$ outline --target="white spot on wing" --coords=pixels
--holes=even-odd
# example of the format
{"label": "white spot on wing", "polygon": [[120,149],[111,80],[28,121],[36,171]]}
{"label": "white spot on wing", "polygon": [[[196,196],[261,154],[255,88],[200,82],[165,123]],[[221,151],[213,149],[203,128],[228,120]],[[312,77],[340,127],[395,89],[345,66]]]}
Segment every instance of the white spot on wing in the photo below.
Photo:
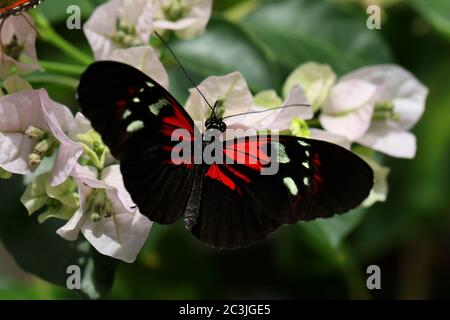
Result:
{"label": "white spot on wing", "polygon": [[127,126],[127,132],[130,133],[138,131],[144,128],[144,123],[142,121],[138,120],[134,121]]}
{"label": "white spot on wing", "polygon": [[310,144],[304,141],[300,140],[297,141],[301,146],[308,147],[310,146]]}
{"label": "white spot on wing", "polygon": [[126,119],[132,114],[130,110],[129,111],[128,109],[124,111],[122,118],[125,119]]}
{"label": "white spot on wing", "polygon": [[308,177],[304,177],[303,182],[305,186],[309,186],[310,184],[310,182]]}
{"label": "white spot on wing", "polygon": [[290,177],[285,177],[283,180],[283,182],[290,192],[291,194],[295,196],[298,195],[298,188],[294,180]]}
{"label": "white spot on wing", "polygon": [[278,145],[277,143],[278,149],[278,162],[281,163],[289,163],[290,161],[290,159],[287,154],[286,151],[285,147],[280,142]]}

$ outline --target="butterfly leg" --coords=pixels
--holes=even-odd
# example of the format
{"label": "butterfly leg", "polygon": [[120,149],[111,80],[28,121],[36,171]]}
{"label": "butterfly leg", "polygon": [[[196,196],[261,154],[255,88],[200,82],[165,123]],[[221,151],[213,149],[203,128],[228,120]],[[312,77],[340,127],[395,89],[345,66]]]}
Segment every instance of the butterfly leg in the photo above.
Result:
{"label": "butterfly leg", "polygon": [[200,210],[201,198],[202,191],[204,178],[205,169],[205,165],[199,165],[198,167],[194,168],[195,172],[192,190],[187,203],[184,215],[184,223],[187,230],[191,231],[197,222]]}

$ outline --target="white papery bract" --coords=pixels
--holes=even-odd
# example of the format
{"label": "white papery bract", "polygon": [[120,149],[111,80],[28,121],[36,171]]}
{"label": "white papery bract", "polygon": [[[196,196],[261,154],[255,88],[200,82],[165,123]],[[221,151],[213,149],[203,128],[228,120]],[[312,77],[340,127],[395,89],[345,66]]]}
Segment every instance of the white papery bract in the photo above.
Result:
{"label": "white papery bract", "polygon": [[283,89],[283,95],[286,97],[294,86],[301,86],[304,90],[308,99],[314,111],[319,110],[322,106],[336,80],[336,75],[329,65],[321,64],[314,62],[308,62],[301,65],[292,72],[285,82]]}
{"label": "white papery bract", "polygon": [[[33,27],[34,23],[32,18],[28,14],[23,14],[23,16],[11,16],[6,19],[1,30],[0,39],[2,45],[0,49],[0,54],[2,58],[0,65],[0,79],[6,79],[11,72],[13,67],[15,66],[19,74],[25,74],[41,69],[38,62],[36,51],[36,32]],[[28,19],[28,23],[23,20]]]}
{"label": "white papery bract", "polygon": [[131,199],[123,184],[122,176],[118,165],[107,167],[99,174],[101,178],[97,179],[97,170],[93,168],[78,166],[74,168],[72,174],[78,187],[80,198],[80,208],[67,223],[57,231],[60,236],[71,241],[76,240],[81,232],[94,248],[102,254],[130,263],[134,262],[148,236],[152,222],[140,213]]}
{"label": "white papery bract", "polygon": [[[207,78],[198,85],[199,90],[202,92],[211,106],[218,102],[216,113],[221,118],[231,115],[251,111],[253,97],[242,74],[238,72],[235,72],[224,76],[212,76]],[[196,89],[190,89],[191,93],[186,103],[186,110],[195,122],[203,124],[211,116],[211,108]],[[227,125],[230,122],[226,121]],[[206,128],[200,128],[204,130]]]}
{"label": "white papery bract", "polygon": [[153,1],[147,0],[110,0],[104,4],[97,7],[97,8],[83,27],[85,34],[97,60],[101,60],[106,58],[116,49],[125,48],[147,44],[150,38],[153,28]]}
{"label": "white papery bract", "polygon": [[370,126],[374,110],[375,100],[377,98],[378,86],[374,85],[367,81],[355,79],[341,80],[333,87],[327,99],[322,108],[322,112],[319,119],[323,127],[328,131],[345,137],[351,141],[354,141],[363,136]]}
{"label": "white papery bract", "polygon": [[[55,139],[62,141],[66,139],[65,132],[67,132],[73,123],[73,116],[68,108],[51,100],[44,89],[38,90],[27,90],[12,94],[0,97],[0,167],[9,172],[19,174],[28,174],[34,171],[37,166],[30,163],[30,155],[34,153],[38,143],[35,139],[31,139],[26,132],[31,128],[39,130],[49,136],[49,139]],[[82,151],[82,149],[68,140],[66,145],[61,144],[58,150],[54,166],[52,172],[52,177],[53,185],[63,182],[68,176]]]}
{"label": "white papery bract", "polygon": [[396,65],[380,65],[363,68],[355,71],[343,77],[344,80],[351,79],[357,79],[369,82],[380,87],[376,101],[373,120],[369,129],[357,142],[378,151],[394,157],[407,158],[414,158],[416,151],[416,137],[409,131],[419,120],[424,113],[428,93],[428,89],[413,75],[408,71],[401,67]]}
{"label": "white papery bract", "polygon": [[[283,101],[274,90],[264,91],[253,97],[243,76],[236,72],[223,76],[212,76],[204,80],[198,87],[212,106],[219,100],[219,105],[216,111],[217,116],[221,118],[244,113],[248,114],[228,118],[224,120],[228,129],[225,133],[225,137],[229,139],[249,134],[253,135],[260,131],[271,131],[276,132],[290,130],[294,120],[299,119],[306,125],[305,120],[312,119],[314,115],[304,91],[300,85],[293,85]],[[204,123],[211,115],[211,109],[196,89],[190,89],[191,93],[186,104],[186,110],[197,124],[204,130]],[[350,142],[344,137],[319,129],[309,129],[303,134],[298,134],[298,136],[326,141],[338,144],[346,148],[350,148]],[[262,113],[250,113],[255,112],[266,111]],[[279,109],[269,110],[273,108]]]}
{"label": "white papery bract", "polygon": [[204,32],[204,31],[212,13],[212,0],[155,0],[154,23],[154,28],[158,30],[173,30],[179,38],[188,39],[192,38]]}
{"label": "white papery bract", "polygon": [[155,50],[151,46],[145,45],[147,46],[141,46],[124,49],[117,49],[112,52],[105,60],[110,60],[124,63],[134,67],[146,74],[162,86],[167,89],[169,88],[169,77]]}

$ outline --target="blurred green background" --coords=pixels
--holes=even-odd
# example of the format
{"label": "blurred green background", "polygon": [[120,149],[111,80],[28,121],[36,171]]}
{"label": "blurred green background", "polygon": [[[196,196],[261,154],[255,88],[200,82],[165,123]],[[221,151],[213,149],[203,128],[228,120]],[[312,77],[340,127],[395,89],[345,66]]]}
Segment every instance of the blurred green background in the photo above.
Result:
{"label": "blurred green background", "polygon": [[[238,70],[243,73],[254,93],[264,89],[274,88],[279,91],[286,76],[302,62],[313,61],[330,64],[339,75],[366,65],[393,62],[401,65],[416,75],[430,90],[425,115],[414,130],[418,138],[418,152],[415,160],[385,159],[385,165],[391,167],[388,201],[329,220],[284,227],[258,246],[238,251],[220,251],[211,249],[199,243],[179,225],[167,227],[154,225],[144,249],[135,264],[116,263],[91,251],[82,240],[71,244],[54,234],[60,223],[55,221],[39,225],[34,217],[28,218],[18,199],[25,188],[20,176],[8,181],[0,181],[0,299],[49,299],[98,297],[159,299],[236,298],[450,298],[450,202],[449,198],[450,94],[450,0],[349,1],[299,0],[216,0],[213,18],[205,34],[191,41],[172,41],[171,45],[197,82],[210,75],[219,75]],[[74,96],[77,74],[69,74],[57,79],[38,74],[28,78],[36,88],[42,86],[48,89],[52,98],[77,110]],[[78,47],[89,53],[88,45],[81,30],[69,31],[65,28],[66,9],[72,0],[47,0],[41,8],[57,31]],[[65,265],[80,262],[85,273],[84,284],[91,287],[81,294],[50,283],[65,285]],[[187,98],[189,84],[173,61],[168,60],[172,91],[182,101]],[[383,9],[381,30],[368,30],[366,8],[369,3],[378,3]],[[43,41],[38,42],[38,57],[47,61],[74,62]],[[366,290],[366,267],[374,264],[379,265],[382,273],[382,290]],[[85,20],[101,1],[78,0]]]}

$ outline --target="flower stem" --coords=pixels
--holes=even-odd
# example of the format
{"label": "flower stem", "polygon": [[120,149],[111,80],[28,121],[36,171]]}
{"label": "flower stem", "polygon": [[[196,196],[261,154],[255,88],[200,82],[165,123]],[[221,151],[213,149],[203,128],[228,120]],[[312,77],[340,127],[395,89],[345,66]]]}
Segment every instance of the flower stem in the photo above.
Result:
{"label": "flower stem", "polygon": [[315,118],[311,119],[306,121],[306,122],[309,127],[319,127],[321,126],[320,122],[318,118]]}
{"label": "flower stem", "polygon": [[42,39],[47,42],[59,49],[66,54],[84,65],[88,65],[93,62],[93,58],[88,55],[74,46],[59,35],[53,28],[49,22],[43,14],[39,12],[35,12],[34,15],[37,30]]}
{"label": "flower stem", "polygon": [[40,65],[46,70],[46,71],[59,74],[79,76],[85,70],[84,66],[68,64],[56,62],[39,60]]}
{"label": "flower stem", "polygon": [[71,77],[51,74],[35,74],[28,76],[24,77],[27,81],[33,84],[34,83],[52,83],[64,86],[74,90],[77,88],[78,84],[79,81],[76,79]]}

